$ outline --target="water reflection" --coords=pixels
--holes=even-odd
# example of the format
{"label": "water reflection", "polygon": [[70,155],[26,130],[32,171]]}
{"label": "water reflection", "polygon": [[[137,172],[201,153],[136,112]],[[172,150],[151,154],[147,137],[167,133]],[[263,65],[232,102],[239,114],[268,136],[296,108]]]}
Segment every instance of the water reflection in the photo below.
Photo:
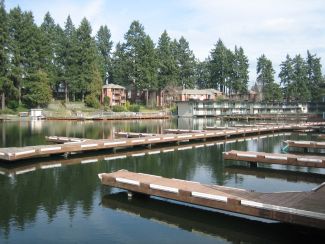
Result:
{"label": "water reflection", "polygon": [[[301,168],[279,167],[264,164],[263,169],[240,169],[241,164],[237,162],[223,162],[222,152],[234,149],[239,150],[258,150],[268,152],[279,152],[283,139],[305,139],[309,137],[282,133],[218,141],[210,141],[194,143],[184,143],[178,146],[162,145],[148,149],[141,147],[114,152],[110,150],[87,153],[78,153],[66,159],[61,156],[57,156],[44,159],[34,159],[6,164],[0,162],[0,242],[4,239],[10,240],[16,236],[27,238],[25,242],[35,241],[35,236],[27,233],[43,232],[45,236],[52,230],[56,230],[60,224],[66,226],[67,222],[74,220],[92,237],[103,236],[108,230],[104,227],[93,230],[88,219],[96,219],[103,214],[102,207],[98,205],[102,188],[97,176],[98,173],[115,171],[121,169],[164,176],[164,177],[198,181],[202,183],[223,185],[258,190],[309,190],[325,179],[320,169],[307,169],[314,174],[303,173]],[[142,203],[143,207],[148,205],[149,214],[140,209],[130,210],[131,206],[140,207],[142,201],[133,200],[129,203],[122,194],[109,196],[107,206],[112,209],[126,207],[128,212],[137,212],[142,215],[155,217],[161,213],[157,218],[164,222],[173,224],[184,230],[194,229],[209,236],[219,236],[233,242],[262,242],[263,232],[271,240],[289,240],[282,236],[282,227],[291,231],[296,227],[280,225],[268,225],[221,215],[186,207],[149,199]],[[213,120],[194,122],[182,122],[174,120],[158,120],[160,121],[106,122],[81,122],[41,121],[35,124],[25,121],[0,123],[0,146],[20,146],[46,143],[44,137],[51,135],[91,138],[110,138],[115,131],[124,131],[150,133],[161,133],[164,129],[181,127],[180,123],[184,123],[184,129],[200,129],[204,126],[216,126],[220,122]],[[74,232],[75,242],[83,242],[75,226],[68,230]],[[109,238],[105,237],[101,241],[110,242],[118,242],[118,237],[113,233]],[[281,235],[272,236],[272,229]],[[118,223],[117,228],[123,229],[123,223]],[[275,168],[279,173],[270,174]],[[106,206],[106,195],[102,202]],[[301,173],[292,173],[294,169]],[[92,229],[89,234],[86,229]],[[176,232],[177,237],[182,232]],[[137,222],[141,228],[142,224]]]}
{"label": "water reflection", "polygon": [[128,199],[126,192],[117,192],[119,193],[107,194],[102,197],[101,205],[106,208],[124,212],[130,215],[165,224],[171,227],[180,228],[187,231],[192,232],[220,237],[228,242],[237,243],[265,243],[272,242],[276,243],[295,242],[306,242],[310,241],[310,235],[314,235],[313,241],[318,241],[325,240],[325,235],[313,229],[307,229],[304,227],[300,227],[278,223],[268,223],[232,216],[218,212],[207,210],[186,205],[181,205],[174,202],[167,201],[150,197],[138,197],[135,194],[132,199]]}

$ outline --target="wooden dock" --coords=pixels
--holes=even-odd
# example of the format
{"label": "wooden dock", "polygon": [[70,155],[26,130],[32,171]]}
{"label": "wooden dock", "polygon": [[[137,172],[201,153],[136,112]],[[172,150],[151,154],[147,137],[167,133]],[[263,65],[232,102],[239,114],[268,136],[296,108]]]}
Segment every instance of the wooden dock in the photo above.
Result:
{"label": "wooden dock", "polygon": [[286,125],[282,125],[259,127],[229,129],[213,131],[196,132],[177,134],[158,134],[155,136],[151,136],[138,138],[110,139],[88,139],[84,141],[77,141],[67,142],[63,144],[42,145],[22,147],[0,148],[0,159],[3,160],[10,161],[26,159],[34,157],[41,157],[58,154],[65,154],[75,152],[83,152],[99,150],[114,149],[123,147],[146,146],[150,147],[154,144],[169,143],[174,143],[178,144],[185,141],[190,142],[192,141],[212,139],[224,139],[230,137],[237,137],[287,131],[291,131],[295,129],[313,126],[322,125],[322,122],[317,122],[313,123],[296,124]]}
{"label": "wooden dock", "polygon": [[290,147],[302,148],[307,149],[325,149],[325,142],[311,141],[298,141],[288,140],[284,142]]}
{"label": "wooden dock", "polygon": [[225,160],[232,160],[250,162],[256,163],[275,164],[287,165],[296,166],[306,167],[319,168],[325,168],[325,157],[316,156],[302,155],[289,154],[269,153],[262,152],[244,151],[231,150],[223,153]]}
{"label": "wooden dock", "polygon": [[325,229],[325,183],[308,192],[287,192],[265,193],[256,192],[240,189],[214,185],[206,185],[190,181],[164,178],[159,176],[139,173],[135,173],[124,170],[111,173],[103,173],[98,175],[103,185],[120,188],[127,190],[131,193],[137,193],[156,196],[202,206],[228,211],[236,213],[274,220],[278,221],[318,228]]}
{"label": "wooden dock", "polygon": [[275,179],[279,179],[284,180],[288,182],[295,182],[293,183],[302,182],[306,182],[316,184],[320,184],[325,182],[325,175],[317,173],[309,172],[296,171],[280,169],[269,168],[261,167],[249,167],[241,165],[232,165],[228,166],[225,166],[224,171],[228,174],[241,175],[245,175],[254,176],[257,178],[261,179],[261,178],[266,180],[270,178]]}

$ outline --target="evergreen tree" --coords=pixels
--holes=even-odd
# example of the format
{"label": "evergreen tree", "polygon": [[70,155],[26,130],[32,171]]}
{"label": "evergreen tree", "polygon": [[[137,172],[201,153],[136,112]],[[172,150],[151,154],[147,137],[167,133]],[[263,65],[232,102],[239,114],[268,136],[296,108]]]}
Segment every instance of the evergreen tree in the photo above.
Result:
{"label": "evergreen tree", "polygon": [[85,100],[85,104],[90,107],[99,108],[100,106],[100,105],[99,101],[102,89],[102,84],[103,84],[100,72],[99,71],[95,65],[92,68],[92,81],[89,85],[89,93],[86,95]]}
{"label": "evergreen tree", "polygon": [[0,57],[0,88],[1,110],[5,109],[6,105],[6,99],[8,99],[9,98],[5,95],[9,95],[13,90],[13,84],[8,78],[9,61],[8,48],[8,34],[9,36],[8,27],[8,17],[5,9],[4,0],[1,0],[0,3]]}
{"label": "evergreen tree", "polygon": [[293,78],[292,82],[289,86],[288,88],[289,92],[292,96],[293,100],[301,102],[306,102],[310,100],[311,98],[311,94],[309,89],[308,88],[308,70],[307,65],[303,58],[299,55],[296,55],[294,59],[292,60],[293,66]]}
{"label": "evergreen tree", "polygon": [[23,86],[27,85],[28,79],[40,66],[40,62],[38,49],[39,45],[39,31],[34,21],[33,16],[31,12],[22,12],[20,8],[17,7],[9,11],[9,40],[10,66],[10,78],[13,82],[18,91],[18,101],[21,105],[22,89]]}
{"label": "evergreen tree", "polygon": [[236,48],[238,47],[235,47],[234,58],[233,60],[232,75],[231,79],[232,83],[232,87],[231,85],[232,90],[236,93],[243,93],[247,92],[248,82],[249,77],[248,72],[249,65],[248,62],[248,58],[245,56],[244,51],[242,47]]}
{"label": "evergreen tree", "polygon": [[307,66],[308,86],[309,89],[312,96],[312,100],[317,101],[321,101],[321,99],[325,92],[323,88],[324,86],[324,81],[322,73],[322,66],[320,62],[320,58],[316,58],[316,54],[312,55],[308,50],[307,53],[307,58],[306,62]]}
{"label": "evergreen tree", "polygon": [[124,50],[124,45],[122,45],[119,41],[116,46],[113,54],[112,63],[113,67],[112,72],[113,82],[120,85],[127,86],[129,85],[130,81],[129,82],[128,69],[127,58],[126,53]]}
{"label": "evergreen tree", "polygon": [[175,55],[178,68],[179,81],[178,83],[184,88],[194,88],[195,84],[195,57],[192,50],[190,50],[188,41],[183,37],[181,37],[177,43],[177,40],[175,44],[176,48],[176,52]]}
{"label": "evergreen tree", "polygon": [[104,26],[100,26],[96,36],[96,44],[100,54],[101,64],[102,75],[104,83],[108,83],[112,81],[112,61],[111,52],[113,44],[111,40],[111,35],[110,31],[107,27],[106,25]]}
{"label": "evergreen tree", "polygon": [[206,60],[201,62],[199,61],[197,61],[195,76],[196,76],[196,82],[199,88],[201,89],[205,89],[209,88],[210,74],[209,64],[209,60],[207,58]]}
{"label": "evergreen tree", "polygon": [[46,73],[40,70],[31,75],[29,78],[29,82],[26,85],[26,92],[24,96],[23,97],[24,102],[30,107],[44,107],[48,105],[52,98],[52,91],[50,85],[49,80]]}
{"label": "evergreen tree", "polygon": [[58,54],[57,58],[58,76],[59,85],[63,85],[65,92],[65,99],[67,103],[69,100],[69,93],[72,97],[74,101],[78,92],[78,82],[77,84],[79,68],[78,59],[78,47],[76,30],[74,25],[69,15],[66,21],[64,30],[58,27],[57,26],[58,40]]}
{"label": "evergreen tree", "polygon": [[227,87],[231,86],[230,85],[232,75],[232,71],[233,55],[231,51],[226,48],[222,41],[222,40],[219,39],[214,49],[211,50],[210,55],[210,66],[209,64],[211,77],[210,86],[212,88],[218,89],[225,94],[227,91]]}
{"label": "evergreen tree", "polygon": [[257,63],[257,83],[261,88],[261,89],[263,96],[263,100],[267,101],[268,102],[272,101],[273,102],[281,100],[282,98],[281,90],[279,84],[275,83],[274,78],[275,71],[274,71],[271,60],[267,59],[265,55],[263,54],[262,56],[258,58]]}
{"label": "evergreen tree", "polygon": [[39,48],[40,62],[40,66],[48,75],[49,80],[53,90],[57,81],[57,70],[55,66],[55,58],[57,55],[56,50],[58,39],[57,27],[54,21],[49,12],[47,12],[44,18],[43,22],[40,27],[40,41]]}
{"label": "evergreen tree", "polygon": [[77,64],[76,69],[77,67],[77,78],[76,83],[77,93],[83,102],[86,94],[90,92],[90,85],[93,81],[93,72],[94,66],[97,70],[99,64],[98,57],[98,53],[96,47],[95,42],[91,35],[92,30],[89,22],[85,17],[81,22],[79,27],[76,32],[77,40]]}
{"label": "evergreen tree", "polygon": [[280,70],[279,77],[281,80],[280,84],[283,85],[284,91],[284,95],[286,99],[287,103],[290,99],[291,94],[289,92],[289,88],[293,80],[293,76],[294,74],[292,60],[288,54],[287,53],[286,60],[280,64]]}
{"label": "evergreen tree", "polygon": [[168,86],[177,86],[177,77],[178,69],[176,61],[173,52],[171,40],[166,31],[164,31],[160,37],[158,41],[157,51],[158,61],[158,85],[159,89],[163,89]]}

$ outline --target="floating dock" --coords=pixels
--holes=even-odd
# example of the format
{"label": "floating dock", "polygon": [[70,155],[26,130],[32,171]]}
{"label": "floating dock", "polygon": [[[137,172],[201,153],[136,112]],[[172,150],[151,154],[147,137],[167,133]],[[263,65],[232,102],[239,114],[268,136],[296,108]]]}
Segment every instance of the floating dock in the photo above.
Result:
{"label": "floating dock", "polygon": [[325,142],[311,141],[298,141],[288,140],[284,142],[290,147],[294,147],[298,148],[311,149],[311,148],[318,149],[325,149]]}
{"label": "floating dock", "polygon": [[183,180],[165,178],[158,176],[139,173],[135,173],[124,170],[111,173],[103,173],[98,175],[103,185],[120,188],[127,190],[131,193],[137,193],[165,198],[183,202],[237,213],[289,223],[324,229],[325,229],[325,183],[308,192],[286,192],[266,193],[254,192],[240,189],[214,185],[206,185],[195,182]]}
{"label": "floating dock", "polygon": [[114,149],[122,147],[145,146],[151,147],[152,144],[171,143],[176,143],[178,144],[185,141],[191,141],[213,139],[224,139],[230,137],[240,137],[252,135],[278,132],[285,131],[290,131],[301,128],[307,128],[311,126],[323,125],[323,122],[317,122],[311,123],[286,125],[282,125],[259,127],[229,129],[213,131],[194,132],[178,134],[157,134],[156,136],[152,136],[137,138],[129,138],[110,140],[112,139],[88,139],[84,141],[77,141],[67,142],[63,144],[42,145],[22,147],[0,148],[0,160],[12,161],[26,159],[34,157],[41,157],[58,154],[66,154],[74,152]]}
{"label": "floating dock", "polygon": [[223,153],[225,160],[230,160],[243,161],[257,163],[276,164],[296,166],[306,167],[319,168],[325,168],[325,157],[316,156],[302,155],[289,154],[269,153],[262,152],[244,151],[231,150]]}

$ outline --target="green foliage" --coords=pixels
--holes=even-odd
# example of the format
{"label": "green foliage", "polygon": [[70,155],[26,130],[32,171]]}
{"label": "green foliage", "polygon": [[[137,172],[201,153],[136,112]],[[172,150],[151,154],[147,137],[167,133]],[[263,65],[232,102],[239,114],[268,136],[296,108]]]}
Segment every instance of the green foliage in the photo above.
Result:
{"label": "green foliage", "polygon": [[11,100],[8,102],[8,106],[7,104],[8,108],[9,108],[16,111],[19,106],[19,104],[17,100]]}
{"label": "green foliage", "polygon": [[112,107],[112,111],[115,112],[126,112],[127,110],[125,107],[125,106],[116,105]]}
{"label": "green foliage", "polygon": [[104,107],[105,106],[110,106],[110,98],[107,96],[105,96],[103,100]]}
{"label": "green foliage", "polygon": [[98,109],[99,107],[100,109],[100,103],[97,97],[91,94],[87,95],[85,98],[85,102],[86,106]]}
{"label": "green foliage", "polygon": [[132,104],[134,105],[130,105],[127,109],[128,111],[135,112],[139,112],[140,110],[140,105],[136,104]]}
{"label": "green foliage", "polygon": [[35,107],[45,107],[48,105],[52,98],[52,92],[50,86],[49,80],[46,73],[40,70],[30,76],[28,84],[26,87],[26,93],[23,98],[24,102],[27,106],[32,108]]}
{"label": "green foliage", "polygon": [[173,54],[172,49],[172,44],[169,36],[168,35],[167,31],[164,31],[160,37],[158,41],[157,53],[158,61],[158,87],[159,89],[163,89],[168,86],[173,86],[177,85],[178,68],[177,65],[176,60]]}

